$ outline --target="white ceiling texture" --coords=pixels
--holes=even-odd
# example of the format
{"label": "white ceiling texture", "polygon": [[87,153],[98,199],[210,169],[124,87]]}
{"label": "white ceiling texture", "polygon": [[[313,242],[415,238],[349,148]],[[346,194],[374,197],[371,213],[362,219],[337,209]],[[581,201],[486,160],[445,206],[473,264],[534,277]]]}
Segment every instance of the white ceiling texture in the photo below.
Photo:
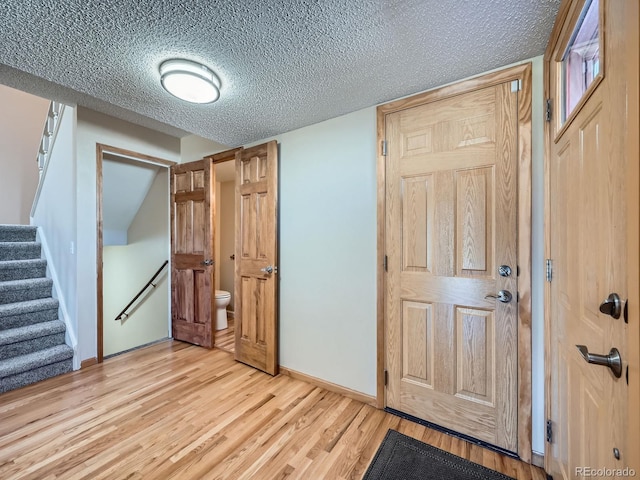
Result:
{"label": "white ceiling texture", "polygon": [[[231,146],[241,145],[424,90],[543,53],[560,0],[214,0],[3,0],[0,5],[0,83],[51,99],[77,104],[179,137],[192,133]],[[209,105],[190,105],[169,95],[160,86],[158,68],[164,60],[177,57],[200,61],[214,70],[222,80],[221,100]]]}

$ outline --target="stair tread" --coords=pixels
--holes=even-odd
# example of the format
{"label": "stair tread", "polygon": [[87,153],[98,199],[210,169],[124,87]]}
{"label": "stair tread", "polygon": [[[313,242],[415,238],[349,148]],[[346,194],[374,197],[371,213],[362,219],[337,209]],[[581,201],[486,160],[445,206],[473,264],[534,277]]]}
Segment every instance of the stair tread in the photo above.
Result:
{"label": "stair tread", "polygon": [[0,224],[0,230],[3,231],[35,231],[37,230],[37,226],[28,225],[12,224]]}
{"label": "stair tread", "polygon": [[0,304],[0,318],[14,315],[51,309],[54,308],[58,308],[59,304],[58,300],[51,297],[46,298],[26,301],[4,304]]}
{"label": "stair tread", "polygon": [[32,241],[36,239],[37,227],[26,225],[0,225],[0,241],[7,242],[28,241]]}
{"label": "stair tread", "polygon": [[66,328],[64,322],[57,320],[52,320],[54,321],[42,322],[20,327],[0,331],[0,346],[7,345],[23,341],[55,334],[64,332]]}
{"label": "stair tread", "polygon": [[36,266],[46,266],[47,261],[44,259],[23,259],[21,260],[0,260],[0,269],[4,269],[25,268]]}
{"label": "stair tread", "polygon": [[31,286],[42,286],[49,285],[53,283],[51,279],[44,277],[36,278],[14,280],[4,281],[0,282],[0,289],[6,289],[10,290],[17,289],[27,288]]}
{"label": "stair tread", "polygon": [[36,241],[0,241],[0,247],[15,248],[33,247],[36,246],[41,247],[41,243]]}
{"label": "stair tread", "polygon": [[51,347],[31,353],[3,360],[0,360],[0,378],[25,372],[43,366],[73,358],[73,349],[64,343],[63,345]]}

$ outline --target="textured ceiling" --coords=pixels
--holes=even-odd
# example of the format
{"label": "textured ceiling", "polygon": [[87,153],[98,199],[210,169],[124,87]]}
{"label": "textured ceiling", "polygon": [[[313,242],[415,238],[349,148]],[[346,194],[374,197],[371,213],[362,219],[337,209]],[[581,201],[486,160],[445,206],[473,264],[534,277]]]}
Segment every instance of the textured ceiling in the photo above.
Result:
{"label": "textured ceiling", "polygon": [[[541,54],[544,50],[560,0],[292,0],[288,1],[170,0],[2,0],[0,7],[0,82],[48,98],[74,103],[177,136],[193,133],[230,146],[244,144],[413,93]],[[162,61],[176,56],[200,61],[215,70],[222,81],[221,99],[212,105],[194,106],[169,96],[160,85],[157,68]]]}

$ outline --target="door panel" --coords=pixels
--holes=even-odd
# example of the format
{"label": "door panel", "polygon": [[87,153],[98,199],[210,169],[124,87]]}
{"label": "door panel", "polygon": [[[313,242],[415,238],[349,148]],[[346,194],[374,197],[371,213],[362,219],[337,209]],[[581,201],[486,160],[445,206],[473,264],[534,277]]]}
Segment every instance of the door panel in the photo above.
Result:
{"label": "door panel", "polygon": [[[272,142],[245,149],[236,153],[236,288],[236,333],[235,357],[237,360],[274,375],[278,373],[277,270],[278,252],[277,237],[278,213],[277,204],[278,167],[277,142]],[[269,267],[274,270],[268,272]]]}
{"label": "door panel", "polygon": [[[574,119],[574,123],[563,134],[557,145],[552,146],[551,167],[554,178],[550,191],[551,240],[550,255],[554,262],[554,277],[551,283],[549,300],[552,323],[552,342],[556,345],[552,355],[552,384],[549,417],[556,428],[554,444],[550,446],[550,471],[564,478],[571,478],[576,467],[595,464],[600,468],[615,468],[621,464],[613,456],[613,447],[624,450],[624,436],[620,435],[623,415],[626,410],[624,379],[616,379],[607,368],[586,364],[575,345],[587,345],[590,352],[605,354],[614,346],[625,356],[624,322],[604,315],[598,309],[600,302],[614,290],[626,299],[625,265],[613,256],[613,252],[620,254],[625,251],[623,218],[619,215],[610,216],[610,203],[622,200],[615,192],[624,182],[623,170],[616,172],[605,162],[610,126],[605,124],[601,90],[607,86],[604,80]],[[611,232],[618,232],[618,238],[612,238]],[[616,413],[614,404],[624,411]],[[624,204],[619,204],[620,212],[624,212]]]}
{"label": "door panel", "polygon": [[212,315],[214,272],[213,264],[205,266],[205,260],[213,260],[213,226],[210,204],[213,183],[210,161],[201,160],[171,167],[171,234],[172,268],[172,335],[176,339],[210,348],[213,346]]}
{"label": "door panel", "polygon": [[[517,280],[516,276],[517,208],[517,92],[512,92],[510,82],[436,101],[387,115],[386,249],[389,258],[385,297],[388,383],[386,398],[387,406],[513,451],[517,451]],[[514,295],[510,304],[484,297],[507,289]],[[508,277],[498,276],[497,269],[501,264],[509,265],[514,273]]]}
{"label": "door panel", "polygon": [[[628,10],[636,2],[599,0],[590,5],[599,7],[600,35],[606,34],[606,40],[600,44],[600,77],[588,87],[590,93],[577,103],[563,126],[560,112],[552,118],[549,130],[548,174],[549,224],[548,257],[553,261],[553,277],[547,288],[547,418],[551,420],[553,429],[552,442],[545,447],[546,470],[556,478],[575,478],[579,467],[620,469],[632,464],[638,453],[627,451],[628,389],[624,374],[617,379],[608,368],[587,363],[576,346],[586,345],[590,353],[607,354],[613,346],[620,351],[624,369],[628,362],[627,326],[622,318],[616,320],[600,312],[599,305],[611,293],[616,291],[624,301],[630,293],[627,287],[627,225],[629,212],[627,182],[629,164],[624,147],[627,137],[625,112],[629,109],[626,93],[632,86],[627,84],[626,34]],[[562,70],[561,61],[574,26],[579,20],[584,2],[569,2],[569,13],[563,21],[564,38],[552,38],[548,52],[549,64],[546,73],[550,97],[556,107],[561,106],[563,94],[560,79],[568,73]],[[614,449],[620,451],[620,458],[616,459]]]}

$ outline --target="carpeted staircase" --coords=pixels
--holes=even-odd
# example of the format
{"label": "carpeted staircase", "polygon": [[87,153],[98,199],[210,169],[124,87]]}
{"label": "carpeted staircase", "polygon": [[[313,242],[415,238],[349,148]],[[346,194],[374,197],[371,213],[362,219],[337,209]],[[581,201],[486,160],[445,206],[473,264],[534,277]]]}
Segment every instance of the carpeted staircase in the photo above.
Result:
{"label": "carpeted staircase", "polygon": [[46,278],[46,260],[41,259],[41,245],[36,242],[36,227],[9,225],[0,225],[0,393],[8,391],[58,375],[72,371],[73,349],[65,344],[65,326],[58,316],[58,301],[52,298],[52,280]]}

